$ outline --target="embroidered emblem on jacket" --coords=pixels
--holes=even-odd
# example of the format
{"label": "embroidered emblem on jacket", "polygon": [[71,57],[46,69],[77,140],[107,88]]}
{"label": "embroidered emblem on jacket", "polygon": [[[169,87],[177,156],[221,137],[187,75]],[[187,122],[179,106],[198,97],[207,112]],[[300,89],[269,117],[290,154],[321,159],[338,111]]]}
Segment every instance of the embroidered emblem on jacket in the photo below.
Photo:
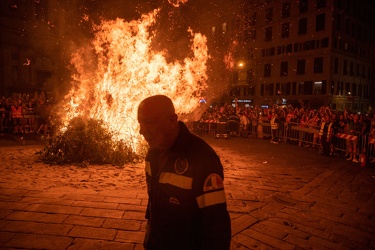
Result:
{"label": "embroidered emblem on jacket", "polygon": [[181,205],[180,204],[178,199],[174,197],[170,197],[169,202],[177,205]]}
{"label": "embroidered emblem on jacket", "polygon": [[183,159],[177,158],[175,162],[175,172],[180,175],[185,173],[188,169],[188,162],[186,158]]}
{"label": "embroidered emblem on jacket", "polygon": [[206,179],[204,183],[204,187],[203,188],[204,192],[213,190],[220,189],[224,188],[223,181],[221,177],[217,174],[210,174]]}

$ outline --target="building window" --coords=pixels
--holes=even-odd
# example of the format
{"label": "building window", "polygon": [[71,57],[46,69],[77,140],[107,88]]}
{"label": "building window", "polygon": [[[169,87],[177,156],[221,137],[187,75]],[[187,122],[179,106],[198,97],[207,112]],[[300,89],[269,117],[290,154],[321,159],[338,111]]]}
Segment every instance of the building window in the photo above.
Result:
{"label": "building window", "polygon": [[289,22],[287,23],[283,23],[282,26],[282,32],[281,37],[284,38],[288,38],[289,36],[289,32],[290,26]]}
{"label": "building window", "polygon": [[320,14],[316,15],[316,31],[320,31],[325,29],[325,13]]}
{"label": "building window", "polygon": [[351,95],[351,91],[350,87],[351,87],[349,82],[345,82],[345,93],[343,94],[347,95]]}
{"label": "building window", "polygon": [[256,28],[252,28],[254,29],[250,30],[249,34],[249,38],[253,40],[257,39],[256,38]]}
{"label": "building window", "polygon": [[274,92],[274,84],[272,83],[268,84],[265,84],[265,95],[272,96]]}
{"label": "building window", "polygon": [[349,34],[350,32],[350,30],[349,25],[350,27],[349,19],[345,19],[345,34]]}
{"label": "building window", "polygon": [[299,59],[301,60],[297,60],[297,75],[301,75],[305,74],[305,68],[306,60],[304,59]]}
{"label": "building window", "polygon": [[283,2],[282,13],[282,18],[286,18],[290,17],[290,2],[285,2],[284,4]]}
{"label": "building window", "polygon": [[248,83],[252,82],[254,80],[253,77],[253,69],[252,71],[251,69],[247,71],[246,80]]}
{"label": "building window", "polygon": [[292,84],[292,95],[296,95],[297,91],[296,93],[297,88],[297,84],[298,83],[294,82]]}
{"label": "building window", "polygon": [[334,58],[334,73],[337,74],[338,74],[339,60],[338,58]]}
{"label": "building window", "polygon": [[348,66],[347,60],[344,60],[343,63],[343,75],[348,75],[348,68],[347,70]]}
{"label": "building window", "polygon": [[250,19],[249,23],[251,24],[249,25],[256,25],[256,20],[257,22],[256,16],[256,12],[254,12]]}
{"label": "building window", "polygon": [[288,74],[288,62],[281,62],[280,67],[280,76],[287,76]]}
{"label": "building window", "polygon": [[298,45],[299,47],[298,43],[294,43],[294,52],[298,52]]}
{"label": "building window", "polygon": [[306,41],[303,45],[303,50],[310,50],[311,48],[311,41]]}
{"label": "building window", "polygon": [[318,95],[322,93],[322,81],[316,81],[315,83],[314,81],[313,89],[313,93],[316,95]]}
{"label": "building window", "polygon": [[264,67],[264,77],[270,77],[271,75],[271,64],[265,64]]}
{"label": "building window", "polygon": [[273,18],[273,8],[270,8],[266,9],[266,22],[271,22]]}
{"label": "building window", "polygon": [[353,76],[354,74],[354,63],[352,62],[350,62],[350,76]]}
{"label": "building window", "polygon": [[303,95],[305,90],[303,89],[305,89],[305,85],[304,82],[298,82],[298,93],[299,95]]}
{"label": "building window", "polygon": [[335,93],[335,83],[332,79],[330,89],[330,95],[334,95]]}
{"label": "building window", "polygon": [[272,27],[268,27],[266,28],[265,37],[265,41],[271,41],[272,39]]}
{"label": "building window", "polygon": [[337,31],[341,31],[341,16],[342,15],[338,14],[336,16],[336,29]]}
{"label": "building window", "polygon": [[360,71],[360,65],[358,64],[356,64],[356,76],[359,77],[361,76]]}
{"label": "building window", "polygon": [[329,46],[329,39],[327,36],[325,39],[324,37],[321,41],[321,47],[324,48],[330,47]]}
{"label": "building window", "polygon": [[352,96],[357,96],[357,84],[356,83],[352,83]]}
{"label": "building window", "polygon": [[19,82],[20,76],[19,71],[19,67],[15,65],[12,65],[12,80],[11,85],[17,85]]}
{"label": "building window", "polygon": [[308,10],[308,0],[300,0],[299,3],[299,11],[300,15],[302,13],[306,13]]}
{"label": "building window", "polygon": [[286,44],[286,53],[292,53],[292,44],[288,44],[287,46]]}
{"label": "building window", "polygon": [[314,73],[323,73],[323,57],[318,57],[314,59]]}
{"label": "building window", "polygon": [[366,72],[365,67],[366,66],[362,65],[362,76],[365,80],[366,76]]}
{"label": "building window", "polygon": [[306,34],[307,32],[307,18],[301,18],[300,20],[299,18],[299,22],[298,33],[299,35]]}
{"label": "building window", "polygon": [[336,90],[335,94],[338,95],[340,95],[341,91],[341,85],[339,81],[338,81],[336,86]]}
{"label": "building window", "polygon": [[326,0],[316,0],[316,5],[317,9],[320,9],[325,7],[326,5]]}

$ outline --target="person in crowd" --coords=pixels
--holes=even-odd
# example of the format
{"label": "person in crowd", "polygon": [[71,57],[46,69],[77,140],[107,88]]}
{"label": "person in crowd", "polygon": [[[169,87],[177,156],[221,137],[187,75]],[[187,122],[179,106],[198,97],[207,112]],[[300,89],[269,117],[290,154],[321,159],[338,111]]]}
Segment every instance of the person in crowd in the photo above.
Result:
{"label": "person in crowd", "polygon": [[248,130],[250,122],[245,112],[241,112],[240,115],[240,119],[239,130],[238,135],[240,136],[247,137],[248,135]]}
{"label": "person in crowd", "polygon": [[353,136],[357,136],[357,139],[348,139],[347,142],[349,145],[350,156],[346,159],[348,160],[352,160],[354,162],[358,163],[359,161],[358,156],[359,158],[358,145],[358,136],[361,134],[362,130],[362,125],[359,120],[359,116],[356,114],[350,114],[348,120],[348,134]]}
{"label": "person in crowd", "polygon": [[275,112],[273,112],[272,115],[272,117],[270,121],[271,131],[272,136],[271,143],[277,144],[281,141],[280,140],[278,136],[278,131],[279,123],[278,114]]}
{"label": "person in crowd", "polygon": [[156,95],[145,99],[138,105],[138,120],[140,127],[140,133],[148,143],[149,149],[146,158],[146,178],[149,198],[146,212],[147,226],[144,243],[145,249],[180,250],[210,249],[215,250],[229,250],[230,246],[231,232],[230,220],[227,208],[223,182],[224,178],[222,165],[218,156],[210,146],[202,139],[191,133],[183,122],[179,121],[171,99],[163,95]]}
{"label": "person in crowd", "polygon": [[5,100],[5,104],[4,106],[5,110],[3,114],[4,116],[4,127],[8,133],[11,133],[12,131],[12,127],[11,110],[11,106],[12,106],[10,98],[6,98]]}
{"label": "person in crowd", "polygon": [[0,101],[0,135],[3,136],[4,134],[4,127],[5,111],[5,98],[3,97]]}
{"label": "person in crowd", "polygon": [[322,151],[322,153],[326,156],[334,155],[333,154],[334,149],[333,151],[332,139],[334,136],[334,124],[332,120],[332,116],[330,114],[326,114],[324,121],[321,124],[320,130],[319,133]]}
{"label": "person in crowd", "polygon": [[252,111],[250,114],[249,118],[251,126],[251,136],[255,138],[257,137],[257,130],[259,117],[259,113],[256,111]]}
{"label": "person in crowd", "polygon": [[23,111],[20,101],[21,100],[15,99],[12,106],[11,107],[11,116],[13,124],[13,133],[16,134],[23,133]]}
{"label": "person in crowd", "polygon": [[38,134],[43,133],[43,134],[47,134],[49,125],[49,112],[47,104],[46,104],[44,99],[40,99],[38,103],[37,109],[37,113],[39,116],[39,123],[40,121],[39,127],[37,131]]}
{"label": "person in crowd", "polygon": [[[303,128],[307,128],[308,126],[307,122],[308,122],[309,119],[307,115],[302,115],[302,117],[299,122],[299,126]],[[306,138],[306,132],[304,131],[299,131],[299,146],[303,146],[306,139],[305,136]]]}
{"label": "person in crowd", "polygon": [[307,122],[307,126],[317,131],[313,134],[313,142],[312,147],[314,148],[318,148],[318,141],[320,137],[319,132],[317,129],[321,124],[321,120],[319,116],[319,113],[313,113],[312,112],[311,117]]}
{"label": "person in crowd", "polygon": [[28,101],[27,104],[25,104],[27,118],[26,121],[26,128],[28,132],[33,133],[34,133],[35,129],[35,109],[36,109],[35,105],[35,101],[32,99]]}

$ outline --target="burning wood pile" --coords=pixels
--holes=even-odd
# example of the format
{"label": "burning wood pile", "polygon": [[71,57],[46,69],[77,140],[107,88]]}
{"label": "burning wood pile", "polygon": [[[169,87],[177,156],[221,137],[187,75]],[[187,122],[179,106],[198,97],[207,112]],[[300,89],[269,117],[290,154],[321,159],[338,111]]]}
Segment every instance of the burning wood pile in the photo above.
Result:
{"label": "burning wood pile", "polygon": [[79,117],[76,117],[71,120],[65,131],[46,137],[47,141],[47,146],[39,153],[41,153],[40,157],[43,162],[54,165],[75,164],[81,165],[96,164],[110,164],[118,166],[122,166],[127,163],[134,162],[140,160],[140,156],[133,151],[131,146],[126,141],[122,140],[119,141],[113,140],[114,134],[107,129],[105,127],[102,121],[91,119],[86,120]]}

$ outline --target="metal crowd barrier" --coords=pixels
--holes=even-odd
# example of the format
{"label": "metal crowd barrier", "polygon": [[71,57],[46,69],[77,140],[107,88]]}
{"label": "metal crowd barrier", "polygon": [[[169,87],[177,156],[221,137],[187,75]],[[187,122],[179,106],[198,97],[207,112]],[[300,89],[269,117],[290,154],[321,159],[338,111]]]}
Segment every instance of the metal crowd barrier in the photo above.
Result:
{"label": "metal crowd barrier", "polygon": [[[319,137],[320,126],[310,126],[302,125],[299,123],[286,123],[282,124],[279,124],[278,133],[279,138],[284,142],[321,150],[320,138]],[[375,160],[375,136],[371,136],[369,133],[367,134],[356,133],[355,135],[350,135],[343,133],[336,133],[335,136],[332,140],[334,151],[340,155],[344,155],[348,153],[348,140],[355,140],[357,145],[357,154],[359,155],[365,153],[370,160]],[[262,121],[257,124],[249,124],[248,129],[248,135],[252,137],[261,138],[269,138],[272,136],[270,123],[266,121]],[[192,132],[200,135],[205,134],[211,134],[215,135],[217,132],[217,122],[213,121],[198,121],[190,123],[190,127]],[[231,120],[227,122],[227,131],[229,136],[237,135],[239,123],[235,121]]]}

